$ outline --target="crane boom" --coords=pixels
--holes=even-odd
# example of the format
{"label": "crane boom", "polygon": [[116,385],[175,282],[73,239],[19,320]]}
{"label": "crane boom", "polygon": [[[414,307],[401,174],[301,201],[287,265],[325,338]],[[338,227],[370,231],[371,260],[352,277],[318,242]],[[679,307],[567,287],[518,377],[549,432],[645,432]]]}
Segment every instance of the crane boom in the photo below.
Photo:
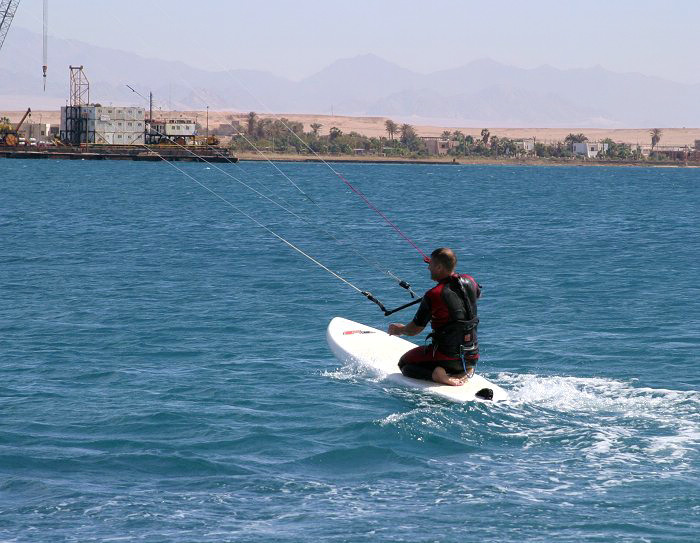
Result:
{"label": "crane boom", "polygon": [[20,0],[0,0],[0,49],[1,49],[18,6]]}
{"label": "crane boom", "polygon": [[31,114],[31,108],[28,108],[24,115],[16,126],[14,131],[19,133],[19,131],[27,117],[32,115]]}
{"label": "crane boom", "polygon": [[46,89],[47,66],[48,64],[48,38],[47,34],[48,30],[48,0],[44,0],[43,5],[43,67],[42,65],[43,73],[43,80],[44,92]]}

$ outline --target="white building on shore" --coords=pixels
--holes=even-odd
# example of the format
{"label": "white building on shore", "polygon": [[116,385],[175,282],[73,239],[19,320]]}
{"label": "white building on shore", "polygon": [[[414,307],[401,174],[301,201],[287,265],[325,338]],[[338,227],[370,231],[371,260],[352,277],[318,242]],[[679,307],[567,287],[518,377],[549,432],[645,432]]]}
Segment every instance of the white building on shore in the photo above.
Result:
{"label": "white building on shore", "polygon": [[525,138],[527,139],[518,140],[514,141],[515,145],[526,154],[535,154],[535,138]]}
{"label": "white building on shore", "polygon": [[577,155],[583,155],[589,158],[596,158],[599,153],[607,152],[609,145],[606,143],[594,142],[590,142],[586,141],[581,143],[573,143],[573,153]]}

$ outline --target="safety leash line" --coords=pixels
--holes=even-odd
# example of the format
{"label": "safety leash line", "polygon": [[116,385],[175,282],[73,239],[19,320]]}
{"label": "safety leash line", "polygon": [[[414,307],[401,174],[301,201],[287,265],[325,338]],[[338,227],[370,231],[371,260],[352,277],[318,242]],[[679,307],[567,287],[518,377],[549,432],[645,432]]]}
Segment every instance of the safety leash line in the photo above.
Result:
{"label": "safety leash line", "polygon": [[213,190],[179,167],[156,152],[151,150],[147,145],[141,146],[153,152],[162,160],[171,166],[219,199],[246,217],[297,252],[305,257],[332,275],[358,292],[364,295],[371,294],[364,291],[326,266],[294,244],[275,232],[271,229]]}
{"label": "safety leash line", "polygon": [[[241,132],[237,130],[236,133],[240,136],[261,156],[278,172],[286,179],[303,195],[318,207],[318,203],[310,196],[304,191],[288,176],[268,157],[256,146]],[[285,127],[287,127],[285,123]]]}
{"label": "safety leash line", "polygon": [[[344,176],[337,171],[315,151],[296,133],[281,119],[275,117],[291,134],[321,162],[325,165],[350,188],[359,196],[363,199],[368,206],[377,213],[404,239],[415,249],[420,253],[425,263],[429,262],[430,258],[405,234],[358,189],[351,184]],[[234,78],[230,72],[226,72],[232,79],[262,106],[265,110],[270,111],[268,107],[244,85],[239,81]]]}
{"label": "safety leash line", "polygon": [[[294,186],[318,208],[322,213],[323,210],[318,203],[302,190],[268,157],[252,142],[240,131],[236,131],[237,135],[241,136],[247,143],[275,169]],[[351,249],[373,267],[379,271],[386,274],[390,277],[398,282],[400,286],[408,290],[412,297],[415,297],[415,293],[411,289],[409,284],[389,270],[382,270],[377,267],[379,265],[372,265],[360,252]],[[376,209],[369,200],[338,173],[331,168],[337,176],[338,174],[350,188],[357,193],[372,207],[381,215],[383,216],[380,210]],[[402,236],[404,235],[388,218],[384,217]],[[280,121],[291,133],[298,137],[284,122]],[[418,247],[416,247],[410,239],[406,238],[418,251],[422,253]],[[338,241],[338,238],[331,236]],[[423,254],[424,260],[427,258]]]}
{"label": "safety leash line", "polygon": [[[330,231],[317,224],[313,224],[306,218],[296,213],[292,210],[267,196],[223,169],[214,163],[208,161],[202,156],[196,153],[187,147],[178,143],[168,136],[163,134],[156,130],[157,134],[167,139],[175,145],[224,174],[268,201],[291,214],[293,216],[311,226],[317,228],[340,244],[347,247],[358,256],[366,262],[369,266],[395,280],[400,286],[408,291],[413,299],[415,296],[410,284],[403,280],[388,269],[382,269],[376,264],[371,261],[363,254],[356,250],[348,244],[344,243]],[[319,208],[318,204],[309,197],[309,200],[313,202]],[[277,196],[279,198],[288,205],[291,205],[283,199]],[[277,168],[280,173],[285,174]],[[149,148],[145,144],[144,147]]]}
{"label": "safety leash line", "polygon": [[[215,165],[185,146],[178,143],[170,137],[155,130],[158,135],[165,138],[175,145],[188,152],[200,160],[208,164],[256,193],[309,225],[317,228],[340,244],[348,248],[367,263],[371,267],[395,281],[403,288],[407,290],[412,298],[416,297],[409,283],[397,276],[390,270],[377,262],[372,262],[362,253],[358,251],[348,243],[344,243],[335,235],[321,226],[312,224],[309,220],[299,215],[251,187],[231,174]],[[317,202],[304,191],[270,159],[261,151],[241,132],[237,131],[238,135],[242,136],[248,144],[252,146],[267,162],[323,213],[323,210]],[[240,170],[244,172],[243,168],[222,154],[217,152],[217,156],[224,157],[228,162],[236,165]],[[143,99],[147,100],[145,96],[129,85],[125,86]],[[272,194],[291,208],[291,204],[270,190]],[[211,149],[216,150],[207,143],[206,146]],[[287,123],[281,123],[288,129]],[[258,181],[261,186],[265,185]]]}
{"label": "safety leash line", "polygon": [[389,225],[418,251],[423,258],[424,262],[429,262],[430,258],[406,235],[380,210],[358,189],[351,184],[343,175],[331,168],[341,180],[365,201],[369,207],[379,214]]}
{"label": "safety leash line", "polygon": [[141,146],[157,155],[163,161],[171,166],[203,188],[246,217],[291,248],[317,265],[330,274],[355,290],[377,305],[383,311],[386,316],[419,302],[420,299],[415,300],[410,303],[393,310],[387,310],[380,300],[373,296],[371,292],[362,290],[351,282],[329,268],[294,244],[275,232],[271,229],[235,205],[212,189],[207,186],[177,166],[172,162],[167,160],[160,154],[150,149],[145,144]]}

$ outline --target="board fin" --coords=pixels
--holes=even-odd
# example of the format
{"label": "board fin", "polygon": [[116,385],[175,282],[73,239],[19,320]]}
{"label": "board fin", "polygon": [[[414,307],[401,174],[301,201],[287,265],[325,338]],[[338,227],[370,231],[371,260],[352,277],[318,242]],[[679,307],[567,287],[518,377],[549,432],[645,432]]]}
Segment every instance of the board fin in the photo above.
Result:
{"label": "board fin", "polygon": [[486,400],[492,400],[493,398],[493,390],[489,388],[484,388],[475,393],[475,397]]}

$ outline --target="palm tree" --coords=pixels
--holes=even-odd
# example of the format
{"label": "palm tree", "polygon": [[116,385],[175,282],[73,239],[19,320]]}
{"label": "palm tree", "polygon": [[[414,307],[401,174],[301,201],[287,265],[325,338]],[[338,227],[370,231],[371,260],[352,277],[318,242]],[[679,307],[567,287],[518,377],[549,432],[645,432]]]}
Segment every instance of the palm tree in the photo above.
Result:
{"label": "palm tree", "polygon": [[457,130],[455,130],[452,134],[452,136],[455,140],[459,142],[463,142],[465,140],[465,136],[461,131]]}
{"label": "palm tree", "polygon": [[650,131],[652,150],[653,152],[654,147],[658,144],[661,138],[663,133],[661,129],[657,128],[655,128]]}
{"label": "palm tree", "polygon": [[248,113],[247,118],[247,133],[252,136],[255,130],[257,118],[257,114],[252,111]]}
{"label": "palm tree", "polygon": [[491,144],[491,149],[496,152],[495,153],[497,156],[499,153],[499,144],[500,140],[497,136],[493,136],[490,140]]}
{"label": "palm tree", "polygon": [[331,141],[336,139],[340,136],[342,135],[342,131],[336,127],[332,127],[329,132],[329,137]]}
{"label": "palm tree", "polygon": [[483,128],[481,132],[482,140],[485,145],[489,143],[488,142],[490,136],[490,132],[487,128]]}
{"label": "palm tree", "polygon": [[393,142],[394,135],[398,130],[398,125],[394,122],[391,120],[387,120],[385,123],[385,128],[390,137],[390,138]]}
{"label": "palm tree", "polygon": [[417,134],[411,124],[402,124],[398,129],[401,135],[401,143],[408,144],[417,138]]}
{"label": "palm tree", "polygon": [[442,132],[441,138],[444,140],[450,140],[452,136],[452,134],[450,131],[446,130]]}
{"label": "palm tree", "polygon": [[585,135],[581,133],[577,134],[569,133],[564,140],[564,144],[569,148],[573,148],[573,143],[582,143],[588,141],[588,139]]}
{"label": "palm tree", "polygon": [[316,123],[312,123],[310,126],[312,133],[314,137],[318,137],[320,128],[322,127],[322,124]]}
{"label": "palm tree", "polygon": [[273,123],[272,119],[262,119],[258,121],[254,121],[254,135],[259,139],[266,139],[274,135],[272,133]]}

